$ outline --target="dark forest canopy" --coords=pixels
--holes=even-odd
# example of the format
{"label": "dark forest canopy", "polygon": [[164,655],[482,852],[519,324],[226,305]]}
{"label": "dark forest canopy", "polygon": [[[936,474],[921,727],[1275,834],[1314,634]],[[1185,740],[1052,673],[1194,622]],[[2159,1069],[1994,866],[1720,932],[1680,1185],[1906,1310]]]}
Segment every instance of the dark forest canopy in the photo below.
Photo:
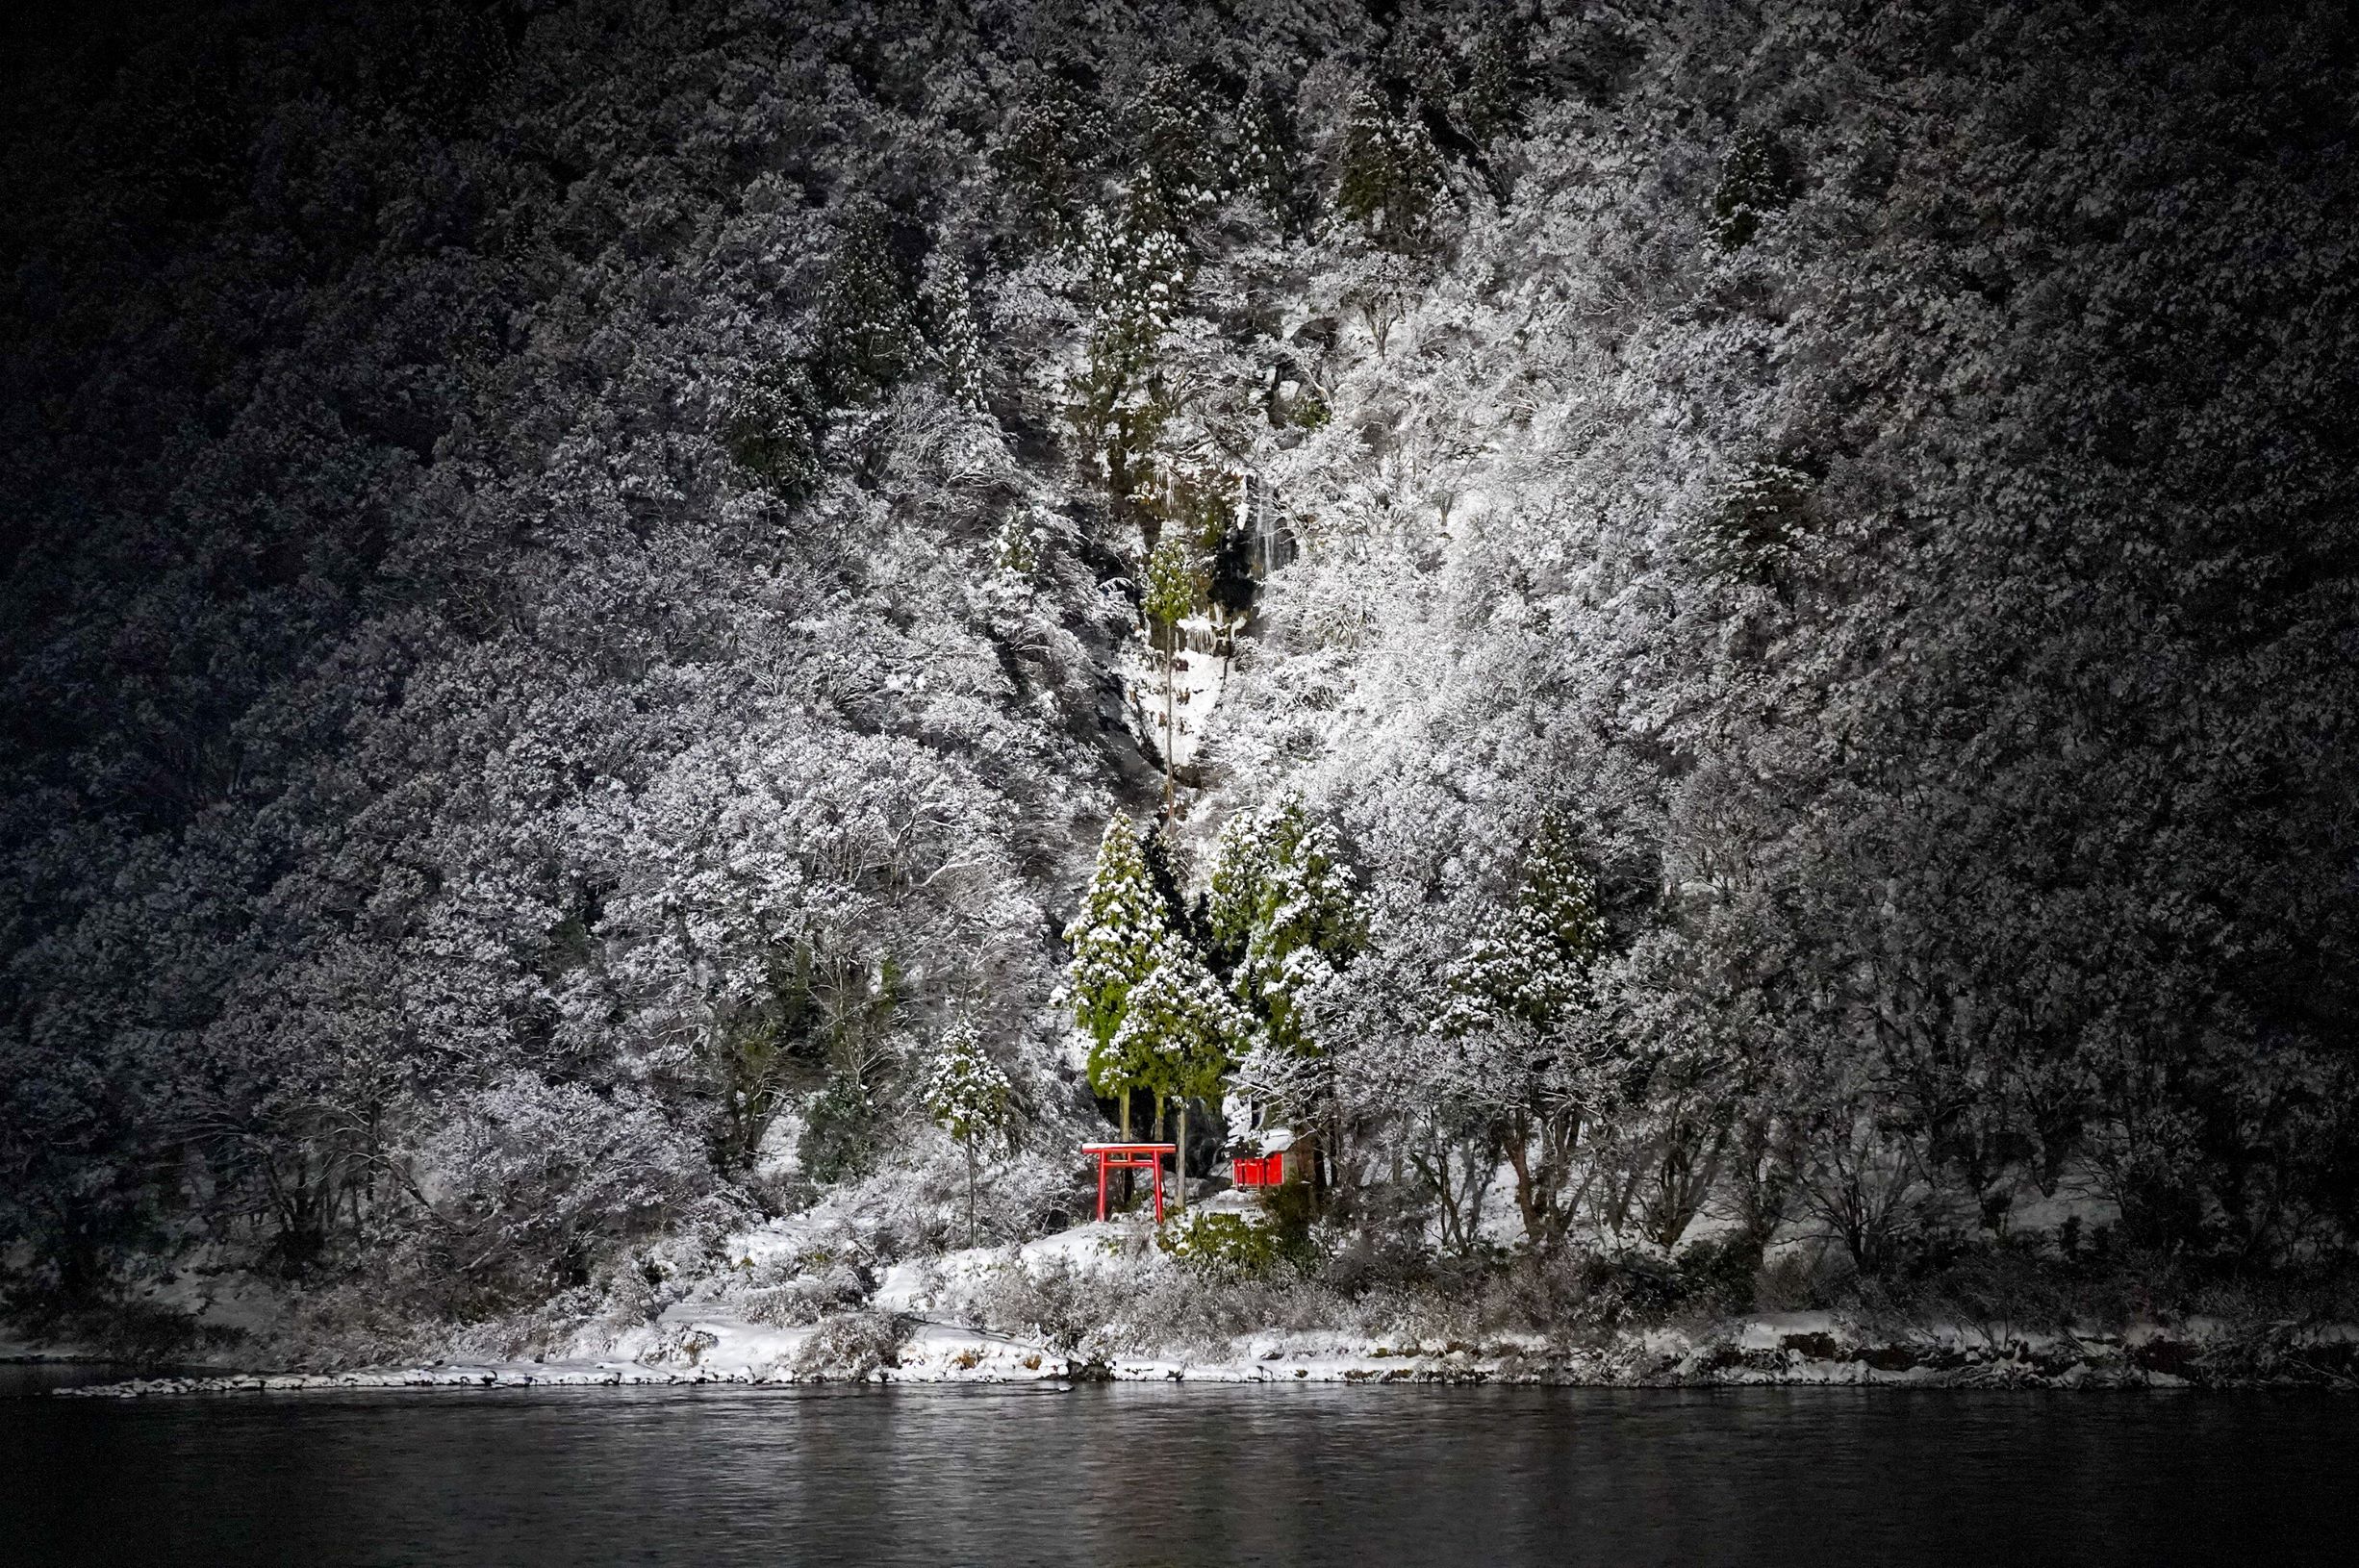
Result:
{"label": "dark forest canopy", "polygon": [[[1809,1240],[1869,1278],[2003,1245],[2234,1272],[2339,1258],[2359,1223],[2359,208],[2353,27],[2346,7],[1839,5],[854,4],[387,3],[82,8],[12,24],[0,248],[0,1268],[23,1314],[118,1301],[188,1267],[269,1277],[421,1322],[600,1308],[709,1258],[731,1230],[830,1201],[889,1251],[949,1244],[920,1178],[961,1155],[925,1111],[945,1038],[1004,1076],[1013,1147],[987,1182],[987,1227],[1015,1237],[1078,1201],[1069,1149],[1109,1115],[1074,1043],[1068,937],[1108,818],[1178,808],[1145,861],[1164,976],[1122,1050],[1200,1035],[1210,1079],[1130,1072],[1217,1134],[1224,1085],[1325,1129],[1327,1230],[1475,1253],[1493,1183],[1534,1253],[1616,1237],[1743,1251]],[[1181,758],[1160,716],[1205,627],[1234,666]]]}

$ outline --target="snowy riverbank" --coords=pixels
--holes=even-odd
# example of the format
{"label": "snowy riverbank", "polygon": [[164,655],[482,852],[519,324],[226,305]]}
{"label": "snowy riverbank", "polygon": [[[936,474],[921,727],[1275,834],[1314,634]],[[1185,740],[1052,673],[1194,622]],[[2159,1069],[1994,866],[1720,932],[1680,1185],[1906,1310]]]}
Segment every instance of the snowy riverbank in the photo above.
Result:
{"label": "snowy riverbank", "polygon": [[[355,1389],[477,1388],[839,1383],[904,1384],[1129,1382],[1379,1384],[1509,1383],[1611,1386],[1820,1385],[2086,1389],[2293,1386],[2359,1391],[2359,1325],[2204,1317],[2033,1328],[2006,1319],[1833,1311],[1766,1312],[1559,1332],[1484,1330],[1408,1316],[1309,1324],[1303,1318],[1235,1332],[1182,1331],[1142,1307],[1145,1292],[1203,1282],[1154,1246],[1152,1229],[1131,1222],[1086,1225],[1017,1246],[974,1248],[880,1266],[841,1296],[806,1295],[826,1226],[811,1215],[774,1221],[729,1238],[726,1266],[678,1287],[677,1297],[637,1323],[586,1323],[532,1341],[458,1340],[415,1361],[340,1366],[313,1352],[307,1365],[201,1369],[59,1391],[84,1397]],[[76,1347],[8,1346],[26,1355],[75,1351]]]}
{"label": "snowy riverbank", "polygon": [[955,1324],[868,1315],[851,1321],[850,1336],[874,1335],[867,1358],[845,1353],[846,1320],[785,1329],[702,1313],[668,1320],[657,1342],[634,1356],[452,1363],[317,1373],[232,1373],[144,1378],[59,1391],[82,1398],[342,1389],[505,1388],[860,1382],[876,1384],[1064,1383],[1088,1380],[1237,1383],[1402,1384],[1501,1383],[1646,1387],[1818,1385],[1972,1388],[2159,1389],[2282,1386],[2359,1391],[2359,1327],[2204,1323],[2000,1337],[1978,1326],[1946,1325],[1892,1333],[1824,1312],[1759,1316],[1696,1331],[1660,1328],[1618,1335],[1600,1345],[1566,1347],[1525,1335],[1480,1345],[1357,1344],[1332,1334],[1267,1334],[1235,1348],[1242,1354],[1084,1357]]}

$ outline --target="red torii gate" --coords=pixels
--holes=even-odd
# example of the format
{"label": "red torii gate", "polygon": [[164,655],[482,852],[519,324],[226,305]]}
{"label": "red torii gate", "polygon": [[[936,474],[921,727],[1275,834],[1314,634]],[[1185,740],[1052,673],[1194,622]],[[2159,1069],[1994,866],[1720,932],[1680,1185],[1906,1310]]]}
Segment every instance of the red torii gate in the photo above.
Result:
{"label": "red torii gate", "polygon": [[1164,1219],[1162,1155],[1178,1153],[1178,1146],[1172,1143],[1116,1142],[1084,1144],[1082,1151],[1096,1157],[1098,1164],[1098,1221],[1103,1222],[1107,1218],[1108,1176],[1112,1169],[1149,1169],[1153,1172],[1155,1219],[1158,1226]]}

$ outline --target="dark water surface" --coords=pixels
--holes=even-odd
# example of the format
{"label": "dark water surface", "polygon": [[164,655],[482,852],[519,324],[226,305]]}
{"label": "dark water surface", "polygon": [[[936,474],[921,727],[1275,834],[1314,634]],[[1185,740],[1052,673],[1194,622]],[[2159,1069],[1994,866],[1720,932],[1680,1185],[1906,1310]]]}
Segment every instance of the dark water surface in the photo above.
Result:
{"label": "dark water surface", "polygon": [[1194,1386],[1072,1389],[595,1390],[224,1396],[132,1402],[0,1399],[0,1563],[323,1564],[1265,1563],[2104,1563],[2321,1561],[2359,1542],[2359,1401],[2269,1396],[1956,1394],[1808,1389],[1712,1392]]}

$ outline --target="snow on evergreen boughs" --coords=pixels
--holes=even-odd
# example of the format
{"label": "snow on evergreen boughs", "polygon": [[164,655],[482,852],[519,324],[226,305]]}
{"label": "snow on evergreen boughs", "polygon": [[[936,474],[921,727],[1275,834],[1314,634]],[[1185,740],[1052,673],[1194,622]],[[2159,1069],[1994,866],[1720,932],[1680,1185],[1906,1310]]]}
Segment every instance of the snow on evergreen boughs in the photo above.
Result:
{"label": "snow on evergreen boughs", "polygon": [[1159,1100],[1218,1097],[1221,1078],[1233,1057],[1250,1049],[1254,1033],[1252,1022],[1206,969],[1184,939],[1173,935],[1160,946],[1155,964],[1127,995],[1123,1018],[1110,1042],[1107,1054],[1122,1081],[1154,1094]]}
{"label": "snow on evergreen boughs", "polygon": [[1219,164],[1214,141],[1215,116],[1208,95],[1189,71],[1168,65],[1153,73],[1139,90],[1131,111],[1139,163],[1132,197],[1132,210],[1141,219],[1177,237],[1218,202]]}
{"label": "snow on evergreen boughs", "polygon": [[1364,921],[1357,889],[1332,826],[1311,817],[1300,795],[1288,792],[1271,806],[1233,818],[1220,835],[1206,908],[1210,938],[1231,964],[1232,988],[1263,1019],[1273,1047],[1302,1055],[1317,1050],[1304,1008],[1304,1000],[1333,980],[1363,940]]}
{"label": "snow on evergreen boughs", "polygon": [[1590,969],[1605,948],[1606,931],[1597,910],[1594,880],[1576,855],[1568,828],[1554,813],[1545,820],[1525,858],[1522,878],[1512,908],[1496,933],[1480,936],[1445,974],[1452,1000],[1434,1024],[1444,1033],[1463,1033],[1509,1017],[1544,1035],[1560,1030],[1591,998]]}
{"label": "snow on evergreen boughs", "polygon": [[1756,126],[1740,132],[1729,152],[1712,204],[1716,238],[1724,249],[1739,249],[1756,236],[1765,215],[1790,206],[1798,190],[1791,151],[1772,130]]}
{"label": "snow on evergreen boughs", "polygon": [[1809,473],[1780,462],[1749,463],[1717,488],[1706,531],[1705,561],[1713,569],[1740,576],[1773,576],[1787,566],[1797,551],[1814,480]]}
{"label": "snow on evergreen boughs", "polygon": [[974,1246],[977,1238],[976,1183],[980,1143],[987,1137],[1006,1132],[1012,1122],[1012,1088],[1006,1075],[985,1051],[971,1023],[961,1017],[946,1029],[924,1090],[926,1114],[960,1146],[966,1168],[968,1244]]}
{"label": "snow on evergreen boughs", "polygon": [[1174,939],[1162,897],[1154,884],[1138,829],[1128,816],[1118,812],[1107,822],[1082,909],[1063,933],[1073,951],[1064,989],[1076,1025],[1092,1039],[1087,1070],[1090,1082],[1102,1093],[1112,1093],[1127,1082],[1114,1044],[1131,991],[1162,961],[1166,943]]}
{"label": "snow on evergreen boughs", "polygon": [[1415,112],[1396,113],[1375,82],[1363,81],[1351,97],[1342,138],[1337,206],[1384,248],[1402,253],[1421,249],[1431,241],[1435,208],[1443,193],[1443,162]]}
{"label": "snow on evergreen boughs", "polygon": [[820,367],[827,392],[838,404],[858,406],[874,402],[906,371],[919,341],[915,316],[892,243],[889,214],[875,198],[862,194],[850,198],[838,218],[835,249],[818,305],[817,323]]}
{"label": "snow on evergreen boughs", "polygon": [[1258,79],[1250,85],[1231,112],[1225,181],[1230,191],[1256,199],[1284,231],[1292,232],[1301,221],[1301,151],[1291,111],[1279,83]]}
{"label": "snow on evergreen boughs", "polygon": [[734,399],[723,427],[723,442],[733,459],[784,499],[800,499],[821,478],[825,410],[819,392],[805,369],[799,365],[764,370]]}
{"label": "snow on evergreen boughs", "polygon": [[1040,569],[1045,531],[1029,508],[1010,511],[996,534],[993,544],[993,562],[1004,575],[1021,582],[1028,582]]}
{"label": "snow on evergreen boughs", "polygon": [[960,1018],[945,1030],[923,1093],[927,1115],[956,1142],[968,1144],[1006,1131],[1012,1117],[1012,1087],[1007,1076],[983,1049],[972,1023]]}
{"label": "snow on evergreen boughs", "polygon": [[1169,412],[1159,394],[1157,371],[1166,338],[1180,314],[1190,264],[1182,241],[1133,206],[1115,218],[1094,209],[1084,215],[1075,248],[1089,310],[1080,369],[1070,381],[1073,418],[1093,465],[1121,499],[1144,474],[1141,463]]}
{"label": "snow on evergreen boughs", "polygon": [[1520,18],[1509,13],[1482,27],[1468,54],[1466,86],[1455,100],[1454,114],[1474,141],[1486,145],[1496,138],[1514,130],[1521,116],[1526,87],[1523,56],[1526,44],[1521,33]]}
{"label": "snow on evergreen boughs", "polygon": [[1041,239],[1053,241],[1066,238],[1077,212],[1090,206],[1096,181],[1115,141],[1107,115],[1059,73],[1046,70],[1033,78],[1014,107],[992,150],[992,162],[1011,186]]}
{"label": "snow on evergreen boughs", "polygon": [[948,245],[939,245],[928,259],[922,302],[930,335],[929,345],[947,395],[959,406],[974,413],[987,412],[983,375],[983,347],[974,316],[965,264]]}

